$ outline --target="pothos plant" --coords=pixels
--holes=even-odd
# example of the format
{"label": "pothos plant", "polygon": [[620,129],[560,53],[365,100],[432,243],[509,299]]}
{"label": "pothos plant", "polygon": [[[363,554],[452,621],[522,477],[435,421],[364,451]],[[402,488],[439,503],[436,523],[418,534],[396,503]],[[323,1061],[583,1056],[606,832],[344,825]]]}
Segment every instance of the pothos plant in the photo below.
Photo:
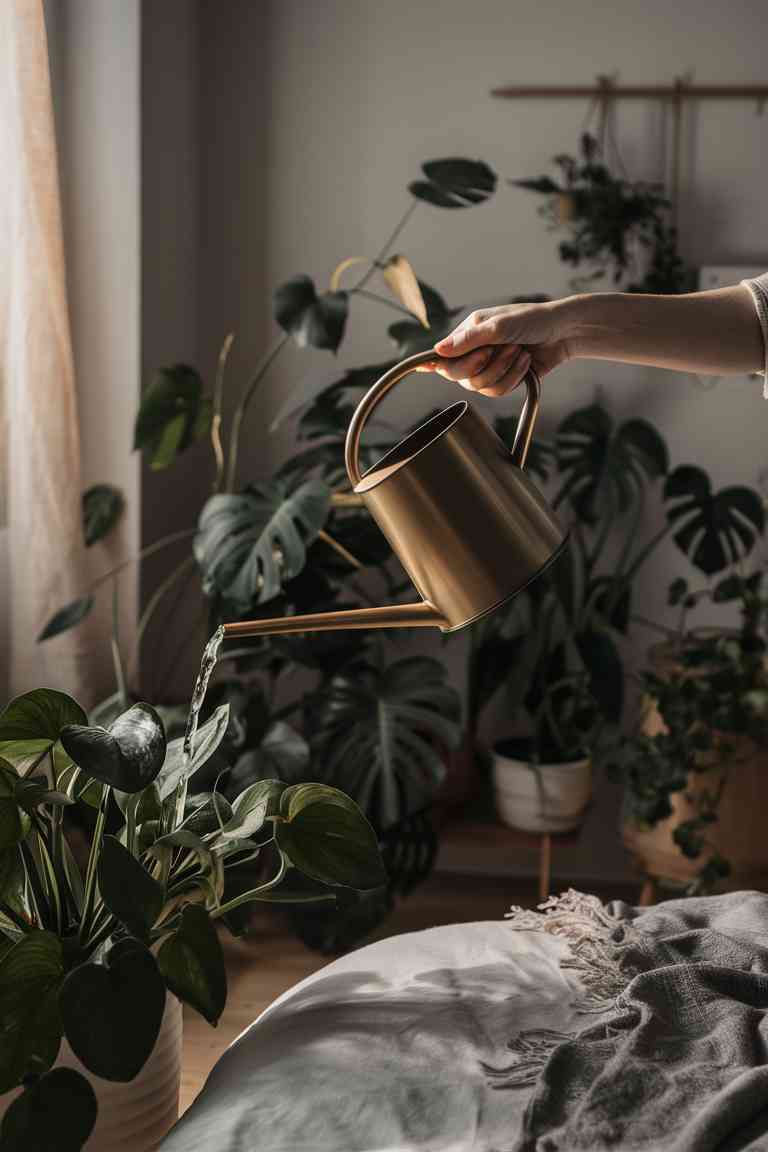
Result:
{"label": "pothos plant", "polygon": [[[651,734],[640,715],[634,728],[616,750],[626,783],[626,818],[642,827],[651,827],[672,815],[671,797],[686,790],[694,814],[676,824],[672,839],[685,857],[703,862],[688,892],[708,892],[729,875],[730,863],[710,835],[718,820],[719,806],[729,776],[757,747],[768,745],[768,681],[765,662],[768,601],[763,591],[764,572],[759,569],[747,575],[737,566],[718,582],[693,591],[685,578],[677,577],[670,585],[668,602],[680,610],[676,629],[670,631],[659,652],[660,661],[641,672],[644,699],[653,701],[661,723],[657,732]],[[738,604],[741,619],[738,629],[689,627],[690,612],[703,602]],[[690,781],[694,776],[708,785],[690,791]]]}
{"label": "pothos plant", "polygon": [[[582,133],[578,155],[559,154],[551,161],[559,173],[556,179],[546,175],[531,179],[510,180],[511,185],[541,194],[544,200],[539,210],[551,229],[567,233],[559,245],[559,257],[574,269],[586,269],[572,279],[573,290],[583,291],[593,282],[609,275],[615,285],[630,277],[624,289],[631,292],[676,293],[690,291],[695,285],[695,276],[678,255],[676,231],[670,222],[670,204],[660,184],[634,181],[613,174],[602,157],[598,140],[588,133]],[[641,253],[645,257],[643,269],[639,260]]]}
{"label": "pothos plant", "polygon": [[[271,476],[253,474],[254,461],[241,461],[240,444],[247,417],[269,372],[289,344],[339,353],[353,308],[368,303],[398,314],[388,328],[397,358],[428,347],[451,327],[461,309],[448,305],[438,291],[420,279],[394,246],[418,207],[457,210],[483,204],[495,191],[497,176],[485,163],[462,158],[425,162],[421,178],[409,184],[409,204],[376,258],[348,257],[337,266],[325,291],[303,273],[276,287],[273,315],[279,334],[236,397],[230,422],[223,419],[231,335],[223,343],[215,379],[208,385],[192,366],[179,364],[161,369],[142,395],[133,441],[154,470],[164,470],[199,443],[210,445],[213,490],[192,527],[184,526],[141,551],[139,560],[186,538],[192,550],[156,589],[141,615],[130,661],[124,662],[122,637],[112,635],[118,693],[97,710],[95,718],[104,723],[139,693],[140,646],[153,613],[172,604],[172,593],[185,579],[198,578],[209,624],[250,616],[310,612],[371,602],[377,583],[389,600],[399,598],[407,586],[383,536],[348,489],[342,454],[346,428],[358,397],[396,360],[333,371],[332,377],[287,393],[271,427],[294,421],[298,447]],[[210,690],[211,705],[230,703],[230,723],[216,770],[232,766],[224,791],[230,793],[279,769],[293,783],[321,770],[324,782],[354,790],[389,854],[392,889],[404,890],[428,870],[436,845],[424,814],[444,775],[445,751],[459,740],[460,702],[437,658],[392,658],[381,634],[342,633],[256,640],[222,654],[223,674]],[[90,543],[110,529],[121,509],[120,494],[103,486],[89,497]],[[42,633],[43,640],[81,621],[92,609],[96,587],[55,614]],[[375,423],[362,455],[369,463],[398,439],[391,428]],[[315,684],[308,693],[289,695],[298,669],[309,673]],[[356,740],[339,741],[334,735],[343,721]],[[115,586],[116,569],[98,582]],[[366,748],[365,772],[358,757]]]}
{"label": "pothos plant", "polygon": [[[137,703],[105,727],[89,725],[81,707],[64,693],[41,688],[12,700],[0,717],[0,1094],[21,1085],[22,1089],[1,1120],[0,1143],[6,1152],[41,1148],[73,1152],[85,1145],[97,1117],[96,1095],[88,1078],[72,1068],[54,1067],[63,1038],[91,1077],[128,1083],[140,1072],[156,1043],[169,991],[216,1025],[227,1000],[226,972],[216,926],[243,904],[261,901],[332,900],[343,888],[375,890],[387,881],[375,834],[357,805],[344,793],[320,783],[287,784],[273,777],[248,785],[230,801],[216,788],[188,797],[188,788],[220,746],[230,718],[224,705],[200,729],[189,760],[184,757],[181,738],[167,743],[162,721],[150,705]],[[97,812],[82,871],[64,831],[64,809],[85,803]],[[265,861],[266,876],[230,899],[225,896],[226,877],[248,867],[256,858]]]}
{"label": "pothos plant", "polygon": [[[711,576],[746,558],[763,529],[764,513],[759,494],[745,487],[729,487],[713,493],[708,475],[695,466],[683,465],[670,470],[668,447],[657,429],[644,419],[630,419],[616,426],[608,412],[596,403],[569,413],[558,427],[553,442],[535,444],[528,465],[552,492],[552,502],[569,529],[570,545],[546,573],[505,609],[484,621],[474,632],[470,689],[470,715],[473,725],[502,684],[508,693],[508,716],[525,734],[527,757],[533,762],[567,762],[595,752],[603,736],[605,748],[614,740],[624,707],[624,664],[621,645],[633,624],[643,621],[636,608],[635,580],[646,563],[668,535],[697,569]],[[653,490],[661,496],[664,522],[643,534]],[[503,437],[514,431],[504,420],[496,424]]]}

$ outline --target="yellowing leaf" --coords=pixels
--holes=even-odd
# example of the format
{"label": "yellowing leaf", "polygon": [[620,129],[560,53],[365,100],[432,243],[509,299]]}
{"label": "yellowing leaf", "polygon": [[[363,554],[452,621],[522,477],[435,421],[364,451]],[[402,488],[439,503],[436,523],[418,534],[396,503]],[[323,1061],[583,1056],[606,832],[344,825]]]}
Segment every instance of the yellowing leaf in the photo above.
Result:
{"label": "yellowing leaf", "polygon": [[383,269],[384,278],[393,295],[411,312],[416,316],[424,327],[428,328],[429,324],[425,302],[416,275],[409,261],[403,255],[395,255],[387,263]]}
{"label": "yellowing leaf", "polygon": [[351,257],[345,259],[338,264],[331,277],[329,285],[329,291],[334,292],[339,291],[342,277],[345,271],[354,266],[360,264],[369,264],[370,262],[366,257]]}

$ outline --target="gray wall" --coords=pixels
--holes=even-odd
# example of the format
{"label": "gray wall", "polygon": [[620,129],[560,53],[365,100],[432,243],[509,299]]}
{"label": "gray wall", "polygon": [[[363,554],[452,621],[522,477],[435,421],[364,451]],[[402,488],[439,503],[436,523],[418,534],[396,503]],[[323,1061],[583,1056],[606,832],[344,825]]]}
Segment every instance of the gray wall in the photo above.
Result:
{"label": "gray wall", "polygon": [[[538,175],[556,152],[572,150],[588,109],[581,102],[512,102],[490,99],[489,88],[504,84],[588,82],[597,74],[617,70],[625,83],[665,83],[690,70],[701,83],[760,83],[764,76],[764,5],[744,0],[726,5],[707,0],[540,3],[535,0],[446,0],[423,6],[400,0],[282,0],[272,3],[203,3],[202,12],[203,247],[201,253],[201,338],[209,364],[224,330],[233,325],[240,341],[237,369],[254,362],[270,332],[270,291],[282,279],[303,270],[323,285],[341,257],[374,253],[404,208],[404,188],[426,158],[455,154],[482,157],[502,176],[497,197],[480,209],[452,213],[421,206],[400,243],[421,277],[439,288],[451,304],[477,305],[524,293],[566,294],[567,276],[531,196],[506,186],[504,178]],[[618,417],[639,413],[655,421],[667,437],[674,462],[703,462],[718,483],[755,483],[764,466],[765,410],[756,381],[724,381],[705,392],[695,379],[666,372],[602,364],[566,366],[545,382],[543,424],[550,427],[566,411],[599,395]],[[693,264],[768,264],[768,157],[761,147],[766,123],[749,104],[689,105],[684,118],[682,249]],[[330,354],[291,352],[274,372],[249,421],[246,452],[251,475],[257,475],[290,450],[290,435],[271,436],[266,432],[284,390],[308,372],[325,372],[333,363]],[[651,179],[664,176],[669,139],[657,105],[622,104],[616,122],[623,157],[632,175]],[[598,796],[584,838],[568,863],[576,875],[627,869],[622,851],[604,832],[617,823],[617,789],[606,784]],[[389,355],[385,314],[356,301],[340,363],[371,362]],[[638,599],[646,616],[664,619],[666,590],[671,574],[686,571],[671,546],[663,548],[641,582]],[[450,393],[419,378],[399,390],[388,411],[393,420],[409,420]],[[462,682],[462,641],[451,646],[452,674]],[[489,718],[488,735],[503,728],[504,717]],[[510,398],[491,411],[515,411],[518,401]],[[653,531],[658,510],[652,507],[646,531]]]}

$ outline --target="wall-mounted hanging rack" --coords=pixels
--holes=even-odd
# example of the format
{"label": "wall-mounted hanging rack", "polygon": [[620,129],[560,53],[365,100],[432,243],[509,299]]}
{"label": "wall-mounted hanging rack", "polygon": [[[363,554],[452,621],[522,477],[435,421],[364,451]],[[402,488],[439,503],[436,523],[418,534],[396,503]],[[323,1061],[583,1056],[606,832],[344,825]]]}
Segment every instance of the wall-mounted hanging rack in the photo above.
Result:
{"label": "wall-mounted hanging rack", "polygon": [[760,112],[768,98],[768,85],[695,85],[681,80],[669,85],[619,85],[610,81],[601,83],[598,79],[597,84],[580,86],[508,86],[491,89],[492,97],[508,99],[516,98],[537,99],[599,98],[607,96],[612,99],[657,99],[673,101],[684,100],[755,100]]}
{"label": "wall-mounted hanging rack", "polygon": [[676,224],[679,202],[682,108],[685,101],[750,100],[756,101],[756,112],[761,115],[768,99],[768,85],[704,85],[692,83],[691,76],[676,77],[671,85],[619,85],[614,76],[598,75],[593,85],[545,85],[497,87],[491,90],[491,97],[506,99],[589,99],[601,107],[601,121],[605,125],[609,103],[624,99],[658,100],[673,105],[673,154],[672,189],[673,220]]}

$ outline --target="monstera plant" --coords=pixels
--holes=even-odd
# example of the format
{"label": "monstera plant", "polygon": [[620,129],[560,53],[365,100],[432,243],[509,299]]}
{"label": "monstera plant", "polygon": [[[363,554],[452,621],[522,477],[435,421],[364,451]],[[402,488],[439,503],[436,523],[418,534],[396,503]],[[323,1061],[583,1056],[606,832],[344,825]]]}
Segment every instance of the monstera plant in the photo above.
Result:
{"label": "monstera plant", "polygon": [[[401,233],[416,211],[457,210],[480,206],[494,194],[498,178],[484,162],[452,157],[424,163],[421,177],[410,184],[408,203],[395,229],[374,258],[353,256],[340,261],[325,288],[309,275],[297,275],[277,286],[274,295],[275,340],[233,401],[231,420],[224,421],[224,399],[231,386],[226,369],[233,336],[225,339],[214,379],[207,383],[191,365],[175,364],[161,369],[143,391],[133,441],[154,471],[168,468],[183,454],[210,446],[212,492],[202,509],[190,509],[190,520],[143,550],[139,560],[186,540],[192,547],[147,601],[129,659],[117,634],[112,640],[117,693],[95,712],[100,723],[108,723],[135,698],[157,698],[153,685],[140,683],[141,648],[157,609],[166,611],[165,636],[171,632],[174,591],[197,577],[212,625],[246,616],[298,613],[376,602],[380,588],[390,601],[401,596],[407,586],[383,536],[348,490],[343,439],[357,399],[396,359],[431,345],[453,325],[462,308],[448,305],[438,291],[418,278],[407,258],[395,250]],[[223,770],[222,787],[227,796],[281,767],[293,784],[319,773],[327,784],[348,789],[360,800],[394,866],[393,874],[402,891],[424,872],[435,845],[426,815],[445,771],[445,752],[459,740],[458,698],[436,658],[418,665],[430,701],[422,706],[408,661],[391,660],[380,636],[348,634],[254,640],[222,654],[220,688],[213,684],[210,700],[230,702],[229,732],[207,767],[212,780]],[[392,360],[355,367],[337,366],[288,390],[279,402],[272,429],[293,423],[296,443],[290,457],[269,476],[257,473],[254,459],[240,460],[240,442],[255,400],[272,366],[291,343],[337,355],[356,311],[373,307],[395,314],[387,330],[394,347]],[[111,584],[116,597],[116,569],[54,615],[41,636],[43,640],[79,623],[91,609],[100,586]],[[89,496],[88,542],[102,538],[114,525],[123,505],[102,493],[96,516],[96,495]],[[361,770],[360,746],[331,737],[343,702],[370,759],[371,773]],[[362,453],[369,463],[397,441],[398,432],[374,421]],[[157,685],[166,682],[165,651],[157,653]],[[398,743],[392,744],[392,715]],[[164,645],[173,660],[174,643]]]}
{"label": "monstera plant", "polygon": [[[375,834],[357,805],[343,793],[323,783],[285,783],[269,771],[229,799],[215,787],[188,797],[195,778],[215,755],[230,725],[228,706],[220,706],[198,732],[190,759],[184,758],[181,739],[169,742],[155,709],[137,703],[105,727],[89,725],[81,706],[63,693],[40,688],[13,700],[0,716],[0,1092],[24,1087],[2,1116],[0,1146],[8,1150],[65,1148],[75,1152],[87,1141],[96,1120],[99,1080],[128,1083],[138,1075],[156,1044],[169,992],[216,1025],[227,1000],[226,974],[217,927],[242,905],[267,900],[334,900],[342,890],[381,890],[387,882]],[[73,853],[67,833],[67,814],[81,806],[92,809],[95,819],[82,861]],[[228,879],[252,868],[257,860],[264,866],[258,882],[227,896]],[[79,1062],[79,1070],[55,1065],[64,1038]]]}

